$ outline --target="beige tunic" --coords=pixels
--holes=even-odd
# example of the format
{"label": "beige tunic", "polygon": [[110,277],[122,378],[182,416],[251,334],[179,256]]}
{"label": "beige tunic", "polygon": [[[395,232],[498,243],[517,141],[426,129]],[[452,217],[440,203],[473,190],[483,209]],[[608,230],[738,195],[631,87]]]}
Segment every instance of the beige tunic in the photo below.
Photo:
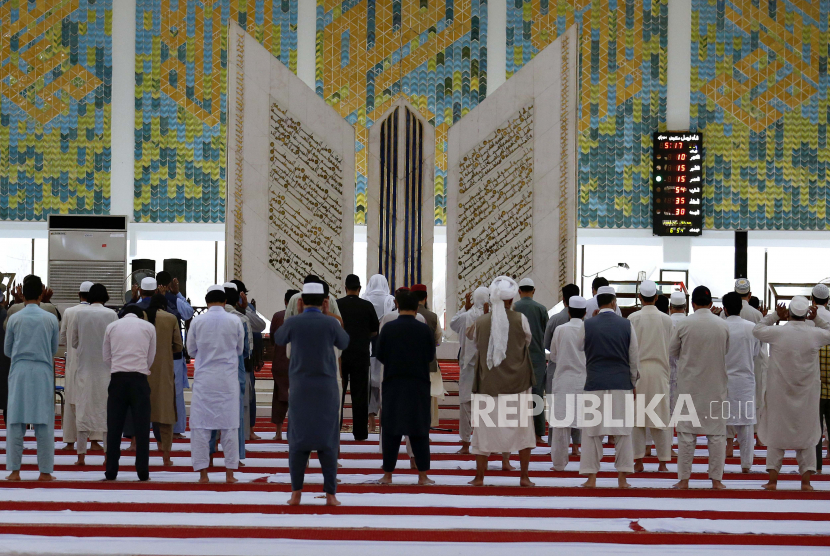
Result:
{"label": "beige tunic", "polygon": [[640,377],[636,385],[636,392],[638,396],[645,396],[646,407],[655,396],[662,395],[661,400],[653,410],[664,426],[658,427],[646,413],[645,427],[652,428],[668,428],[670,419],[670,398],[669,381],[670,377],[669,348],[673,327],[672,319],[667,315],[661,312],[653,305],[646,305],[641,310],[630,315],[629,319],[636,335],[639,351],[639,367]]}
{"label": "beige tunic", "polygon": [[764,407],[759,411],[758,436],[762,443],[770,447],[781,449],[812,449],[819,441],[821,433],[818,419],[821,385],[818,354],[820,348],[830,343],[830,324],[818,317],[814,320],[815,326],[810,321],[792,321],[782,326],[772,326],[779,321],[777,313],[771,313],[755,326],[753,333],[760,341],[770,343],[770,357],[767,372],[767,387]]}
{"label": "beige tunic", "polygon": [[175,424],[177,420],[175,393],[174,363],[173,354],[182,351],[182,339],[176,317],[159,309],[156,314],[155,326],[156,330],[156,354],[147,380],[150,386],[151,423]]}
{"label": "beige tunic", "polygon": [[78,312],[89,308],[91,304],[85,303],[81,303],[65,310],[61,321],[60,338],[60,345],[65,346],[66,350],[65,361],[65,373],[64,388],[65,402],[68,404],[75,404],[75,376],[77,369],[77,357],[76,350],[72,345],[72,339],[67,337],[67,332],[73,323]]}
{"label": "beige tunic", "polygon": [[[729,348],[729,333],[727,323],[716,316],[708,309],[699,309],[692,314],[676,323],[670,344],[669,354],[678,360],[677,396],[690,395],[701,426],[696,428],[690,421],[680,421],[676,427],[678,432],[706,435],[726,435],[726,420],[720,417],[724,402],[727,398],[727,387],[726,354]],[[687,414],[689,410],[688,405],[681,414]]]}

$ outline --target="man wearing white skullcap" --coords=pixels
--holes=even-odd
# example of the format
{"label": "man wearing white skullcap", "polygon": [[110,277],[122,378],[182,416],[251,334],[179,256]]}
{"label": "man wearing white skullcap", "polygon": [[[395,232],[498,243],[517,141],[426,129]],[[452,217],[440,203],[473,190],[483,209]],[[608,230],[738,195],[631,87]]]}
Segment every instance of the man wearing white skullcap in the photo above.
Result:
{"label": "man wearing white skullcap", "polygon": [[[669,313],[672,320],[673,331],[679,322],[686,317],[687,296],[683,291],[671,292],[670,301]],[[677,398],[677,357],[670,355],[670,413],[673,415]]]}
{"label": "man wearing white skullcap", "polygon": [[[533,393],[541,398],[545,398],[545,384],[546,364],[545,347],[543,343],[544,334],[548,319],[547,308],[533,299],[535,292],[535,284],[531,278],[523,278],[519,283],[519,293],[520,299],[514,303],[513,309],[523,314],[527,319],[533,336],[530,348],[531,359],[534,369],[536,383],[533,389]],[[534,425],[538,443],[542,441],[542,437],[545,433],[545,416],[543,412],[534,417]]]}
{"label": "man wearing white skullcap", "polygon": [[[61,322],[60,337],[60,344],[66,348],[65,365],[64,395],[65,399],[64,413],[62,421],[63,439],[66,444],[65,449],[71,449],[77,439],[75,389],[75,376],[77,369],[77,358],[76,351],[67,338],[67,331],[73,323],[78,312],[88,309],[91,304],[87,301],[88,293],[93,283],[89,281],[85,281],[80,284],[78,296],[80,303],[64,310]],[[95,433],[91,438],[91,450],[104,450],[99,443],[103,440],[103,433]],[[0,375],[0,380],[4,379]]]}
{"label": "man wearing white skullcap", "polygon": [[472,388],[475,371],[477,349],[475,341],[468,338],[466,334],[468,328],[474,325],[475,321],[489,311],[489,291],[487,287],[481,286],[465,297],[465,306],[450,320],[450,328],[459,336],[459,363],[460,371],[458,387],[459,391],[459,432],[462,444],[459,454],[470,454],[469,449],[472,431],[471,421],[472,397]]}
{"label": "man wearing white skullcap", "polygon": [[[830,428],[830,346],[826,345],[821,348],[819,354],[819,360],[821,383],[820,413],[819,417],[820,427],[826,426]],[[830,297],[830,289],[827,285],[820,283],[815,286],[812,291],[812,301],[817,310],[818,317],[827,322],[830,322],[830,312],[827,308],[828,300]],[[816,446],[817,471],[821,472],[822,468],[822,441],[821,436]]]}
{"label": "man wearing white skullcap", "polygon": [[579,473],[589,478],[582,486],[592,488],[596,486],[596,476],[600,469],[600,462],[603,456],[603,436],[614,436],[615,454],[615,468],[618,473],[618,487],[629,488],[626,476],[634,472],[634,466],[631,434],[632,430],[631,423],[625,423],[626,396],[631,394],[639,379],[639,353],[637,335],[630,321],[616,314],[616,294],[614,288],[606,285],[597,289],[598,314],[592,319],[585,321],[584,348],[586,359],[586,375],[585,392],[599,397],[599,405],[595,408],[604,417],[598,425],[582,428],[582,446]]}
{"label": "man wearing white skullcap", "polygon": [[563,472],[569,460],[568,444],[573,430],[576,426],[575,410],[569,420],[567,412],[568,397],[575,408],[576,397],[584,392],[586,377],[586,363],[584,349],[584,336],[583,319],[585,315],[586,300],[580,296],[570,296],[567,310],[570,317],[568,322],[556,327],[550,346],[550,363],[556,366],[548,398],[552,400],[549,430],[553,470]]}
{"label": "man wearing white skullcap", "polygon": [[518,284],[509,276],[498,276],[489,287],[490,301],[490,312],[478,318],[467,332],[467,337],[477,343],[477,355],[472,392],[480,396],[474,403],[489,399],[495,409],[489,411],[478,405],[482,412],[474,429],[470,451],[476,455],[476,478],[469,484],[482,487],[488,458],[491,453],[507,454],[518,451],[520,455],[521,471],[520,486],[533,486],[528,474],[530,451],[537,445],[530,407],[531,389],[535,381],[529,350],[532,336],[526,317],[512,309],[513,300],[518,292]]}
{"label": "man wearing white skullcap", "polygon": [[[830,324],[817,315],[817,311],[804,296],[795,296],[790,303],[789,310],[782,304],[756,325],[753,333],[760,341],[769,343],[770,353],[768,372],[768,386],[764,409],[759,413],[758,434],[760,442],[768,447],[766,467],[770,475],[769,482],[763,487],[769,490],[775,490],[785,450],[795,450],[800,473],[802,477],[802,490],[814,490],[809,481],[816,468],[816,454],[815,447],[821,436],[821,429],[815,417],[819,410],[821,381],[818,360],[819,350],[830,343]],[[788,320],[786,326],[773,326],[780,320]],[[811,319],[816,326],[809,325]]]}
{"label": "man wearing white skullcap", "polygon": [[[634,471],[638,473],[644,470],[643,460],[646,450],[646,432],[649,431],[655,444],[659,465],[658,471],[665,472],[669,471],[665,463],[671,460],[672,430],[670,423],[670,392],[669,388],[670,366],[668,349],[673,328],[672,318],[658,310],[655,304],[658,293],[656,283],[650,280],[644,280],[640,285],[639,297],[642,304],[641,310],[630,315],[629,319],[636,335],[639,351],[639,363],[640,379],[637,384],[637,396],[643,396],[645,401],[644,407],[653,406],[653,414],[660,422],[655,422],[650,414],[646,412],[641,418],[639,410],[635,416],[637,423],[632,432],[632,440],[635,464]],[[652,405],[654,399],[659,399],[656,405]]]}
{"label": "man wearing white skullcap", "polygon": [[118,314],[119,319],[124,316],[126,307],[130,305],[137,305],[140,309],[145,310],[149,308],[152,296],[156,293],[166,294],[167,287],[159,287],[155,278],[151,277],[144,277],[141,281],[139,286],[134,285],[132,288],[132,298],[130,302],[124,306]]}

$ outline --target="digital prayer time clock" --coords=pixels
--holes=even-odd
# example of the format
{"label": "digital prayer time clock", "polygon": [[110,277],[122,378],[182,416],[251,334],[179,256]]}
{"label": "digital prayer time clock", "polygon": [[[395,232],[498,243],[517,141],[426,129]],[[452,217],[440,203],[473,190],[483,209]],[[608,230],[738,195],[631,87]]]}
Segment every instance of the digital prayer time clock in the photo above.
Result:
{"label": "digital prayer time clock", "polygon": [[653,133],[652,176],[652,211],[653,233],[658,236],[696,236],[701,235],[703,225],[702,204],[702,137],[700,133],[667,131]]}

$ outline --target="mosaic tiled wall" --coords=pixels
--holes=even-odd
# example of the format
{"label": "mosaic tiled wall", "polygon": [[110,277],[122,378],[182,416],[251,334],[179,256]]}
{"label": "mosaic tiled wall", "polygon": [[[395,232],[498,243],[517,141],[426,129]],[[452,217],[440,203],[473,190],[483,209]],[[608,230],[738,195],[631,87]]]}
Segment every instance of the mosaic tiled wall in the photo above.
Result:
{"label": "mosaic tiled wall", "polygon": [[651,226],[650,192],[651,132],[665,128],[668,1],[664,0],[507,0],[507,75],[512,75],[574,23],[578,24],[581,41],[579,83],[578,168],[579,226],[606,228],[646,228]]}
{"label": "mosaic tiled wall", "polygon": [[216,0],[209,2],[190,0],[136,0],[136,115],[135,138],[135,220],[143,222],[223,222],[225,214],[226,160],[227,37],[229,19],[233,18],[273,54],[296,73],[297,59],[297,0]]}
{"label": "mosaic tiled wall", "polygon": [[447,166],[446,151],[447,131],[451,125],[476,106],[486,93],[487,0],[423,0],[407,2],[371,0],[317,0],[316,90],[356,128],[356,224],[365,224],[366,205],[368,128],[388,109],[396,94],[403,93],[435,127],[435,222],[442,225],[446,219],[444,188]]}
{"label": "mosaic tiled wall", "polygon": [[108,214],[110,209],[110,134],[112,59],[112,0],[0,0],[0,136],[0,220],[43,220],[51,213],[78,214]]}
{"label": "mosaic tiled wall", "polygon": [[692,128],[702,132],[704,139],[704,211],[706,227],[720,229],[830,230],[828,215],[828,170],[830,166],[830,151],[827,147],[828,109],[828,24],[830,20],[830,0],[736,0],[732,2],[692,0],[692,43],[691,112]]}

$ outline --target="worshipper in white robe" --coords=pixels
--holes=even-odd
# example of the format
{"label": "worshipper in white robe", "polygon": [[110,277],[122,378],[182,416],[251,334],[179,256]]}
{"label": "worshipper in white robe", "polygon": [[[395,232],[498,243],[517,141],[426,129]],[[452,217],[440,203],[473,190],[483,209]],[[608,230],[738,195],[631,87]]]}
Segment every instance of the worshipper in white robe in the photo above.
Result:
{"label": "worshipper in white robe", "polygon": [[205,483],[209,481],[207,469],[210,461],[209,444],[212,430],[220,430],[226,470],[226,482],[235,484],[234,470],[238,468],[239,460],[238,446],[240,417],[240,404],[239,359],[245,348],[245,336],[241,319],[225,311],[226,294],[223,285],[214,285],[209,288],[205,300],[209,310],[194,319],[189,329],[187,340],[187,350],[195,360],[194,382],[192,388],[190,424],[191,430],[191,457],[194,470],[200,472],[199,482]]}
{"label": "worshipper in white robe", "polygon": [[[597,294],[599,288],[610,285],[607,279],[603,277],[596,277],[592,282],[592,292],[593,298],[587,299],[586,312],[586,316],[584,320],[588,320],[593,317],[595,313],[597,313],[599,308]],[[617,307],[613,310],[618,316],[622,316],[621,310]]]}
{"label": "worshipper in white robe", "polygon": [[[825,426],[830,426],[830,345],[826,345],[821,348],[819,354],[819,362],[821,381],[821,394],[820,405],[819,426],[823,431]],[[812,291],[812,300],[813,304],[816,308],[818,317],[826,322],[830,322],[830,311],[828,311],[827,306],[830,299],[830,288],[826,285],[822,283],[815,285]],[[816,446],[816,454],[817,472],[821,474],[822,468],[822,456],[823,446],[821,436]]]}
{"label": "worshipper in white robe", "polygon": [[23,293],[25,306],[8,319],[4,344],[4,353],[12,360],[8,381],[8,409],[4,416],[7,431],[6,450],[6,467],[11,473],[5,478],[12,481],[19,481],[26,426],[30,424],[34,426],[37,443],[37,460],[40,473],[38,481],[51,481],[54,464],[54,357],[58,350],[60,326],[56,317],[41,309],[38,304],[42,298],[44,289],[40,278],[30,274],[23,281]]}
{"label": "worshipper in white robe", "polygon": [[640,285],[639,295],[643,306],[640,311],[631,314],[629,318],[636,335],[639,351],[639,367],[640,377],[637,383],[637,397],[643,396],[645,401],[643,407],[651,406],[656,398],[660,400],[653,407],[657,422],[645,411],[642,417],[644,426],[640,426],[640,410],[635,413],[636,423],[632,433],[632,440],[635,464],[634,469],[636,474],[644,470],[643,459],[646,454],[646,433],[649,431],[655,445],[659,463],[658,472],[668,472],[666,462],[670,461],[672,444],[672,428],[670,424],[670,366],[668,350],[673,328],[672,318],[658,310],[655,304],[657,297],[657,286],[652,280],[645,280]]}
{"label": "worshipper in white robe", "polygon": [[[386,277],[380,274],[374,274],[368,281],[365,291],[361,294],[361,298],[368,300],[373,304],[379,321],[386,315],[395,310],[394,296],[390,292],[390,288]],[[369,410],[369,432],[376,432],[376,419],[381,407],[382,364],[373,355],[370,359],[370,385]],[[377,336],[372,342],[373,352],[377,342]]]}
{"label": "worshipper in white robe", "polygon": [[678,442],[678,481],[674,488],[687,489],[698,435],[706,435],[708,446],[708,472],[714,489],[725,489],[722,479],[725,460],[726,422],[721,416],[721,411],[727,398],[727,386],[726,355],[729,349],[729,328],[725,321],[714,315],[711,310],[712,298],[709,289],[701,285],[692,292],[692,305],[695,312],[679,322],[673,332],[670,347],[670,354],[678,359],[678,396],[691,395],[692,408],[687,407],[685,414],[696,413],[699,423],[684,421],[676,423]]}
{"label": "worshipper in white robe", "polygon": [[[802,477],[802,490],[809,491],[814,490],[810,483],[811,476],[816,470],[815,447],[821,436],[821,429],[815,417],[819,410],[821,387],[818,353],[821,348],[830,343],[830,323],[817,316],[816,310],[804,296],[795,296],[791,301],[788,309],[782,304],[758,323],[753,332],[756,338],[770,345],[770,356],[768,370],[768,383],[764,408],[759,415],[758,432],[759,440],[767,447],[766,466],[770,481],[763,487],[769,490],[775,490],[785,450],[795,450],[799,471]],[[773,326],[781,320],[789,320],[785,326]]]}
{"label": "worshipper in white robe", "polygon": [[461,454],[470,454],[469,448],[472,432],[471,418],[472,398],[472,385],[475,373],[475,366],[477,350],[475,342],[466,336],[467,329],[481,316],[489,312],[489,290],[483,286],[478,288],[471,294],[467,294],[464,307],[451,319],[450,328],[458,335],[460,348],[459,353],[459,366],[460,370],[458,386],[459,390],[459,433],[463,447],[456,453]]}
{"label": "worshipper in white robe", "polygon": [[729,349],[726,356],[726,362],[728,378],[728,404],[725,408],[728,412],[727,425],[728,435],[726,451],[726,457],[733,457],[733,437],[737,435],[740,446],[741,467],[743,473],[749,473],[754,459],[754,432],[756,420],[754,363],[761,348],[760,342],[753,335],[754,324],[740,316],[742,305],[740,295],[734,291],[723,296],[722,301],[729,331]]}
{"label": "worshipper in white robe", "polygon": [[[75,395],[75,375],[77,364],[75,350],[67,340],[67,330],[78,312],[87,309],[90,305],[87,299],[88,294],[93,282],[85,281],[80,284],[78,296],[80,303],[64,310],[61,322],[60,339],[60,345],[65,347],[64,396],[65,405],[61,423],[63,440],[66,444],[65,449],[72,449],[77,439]],[[93,450],[102,450],[99,442],[104,439],[100,436],[91,436]]]}
{"label": "worshipper in white robe", "polygon": [[[679,322],[686,318],[686,307],[687,303],[686,294],[680,291],[672,293],[670,299],[670,317],[672,320],[673,331]],[[670,355],[670,413],[674,414],[677,398],[677,357]]]}
{"label": "worshipper in white robe", "polygon": [[503,454],[503,469],[505,465],[504,455],[519,451],[521,469],[520,486],[535,486],[530,480],[528,473],[531,450],[537,445],[532,417],[532,387],[534,383],[534,372],[529,351],[532,335],[527,319],[523,314],[512,310],[512,303],[518,292],[518,285],[511,277],[499,276],[492,283],[489,289],[490,297],[490,311],[477,319],[467,330],[467,337],[476,341],[477,351],[475,374],[472,392],[494,403],[494,410],[487,412],[483,407],[477,427],[474,419],[471,452],[476,455],[476,476],[469,484],[483,487],[488,458],[491,453]]}
{"label": "worshipper in white robe", "polygon": [[[602,417],[599,424],[583,427],[583,437],[579,473],[589,477],[582,487],[595,488],[603,452],[602,438],[606,436],[614,436],[615,468],[618,473],[618,488],[630,488],[625,476],[634,472],[631,432],[633,423],[625,423],[627,397],[631,396],[639,378],[639,352],[636,332],[629,321],[616,314],[616,294],[614,288],[602,285],[597,292],[599,314],[584,324],[584,348],[586,360],[586,375],[585,392],[599,397],[597,410]],[[610,416],[613,422],[605,417]]]}
{"label": "worshipper in white robe", "polygon": [[[551,424],[549,430],[553,471],[564,471],[569,461],[569,440],[572,436],[572,431],[576,426],[576,396],[583,394],[586,378],[586,362],[584,350],[584,327],[583,320],[585,313],[586,300],[579,295],[569,297],[568,311],[570,319],[567,323],[557,326],[549,345],[551,365],[556,369],[548,396],[551,403],[549,420]],[[570,396],[573,409],[568,420],[567,405]]]}
{"label": "worshipper in white robe", "polygon": [[103,350],[104,339],[108,325],[118,320],[117,314],[103,305],[110,299],[103,284],[96,284],[91,287],[88,297],[90,304],[89,308],[75,314],[67,332],[67,339],[75,351],[77,366],[75,375],[77,434],[77,450],[78,458],[76,465],[85,465],[85,455],[87,451],[87,439],[95,435],[105,438],[107,429],[107,404],[111,370],[109,365],[104,361]]}

